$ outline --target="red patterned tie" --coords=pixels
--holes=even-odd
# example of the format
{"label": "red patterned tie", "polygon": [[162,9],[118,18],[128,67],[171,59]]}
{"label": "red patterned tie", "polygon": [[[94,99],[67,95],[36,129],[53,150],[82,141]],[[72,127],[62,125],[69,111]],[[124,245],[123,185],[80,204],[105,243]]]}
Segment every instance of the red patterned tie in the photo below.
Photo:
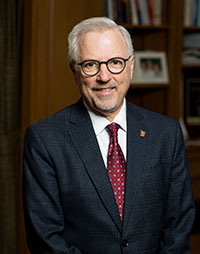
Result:
{"label": "red patterned tie", "polygon": [[106,128],[110,136],[110,142],[108,150],[107,163],[108,173],[115,197],[116,201],[119,211],[121,220],[122,220],[123,214],[124,195],[125,185],[125,176],[126,164],[124,156],[120,146],[118,143],[118,139],[117,132],[120,127],[118,124],[114,123],[110,124]]}

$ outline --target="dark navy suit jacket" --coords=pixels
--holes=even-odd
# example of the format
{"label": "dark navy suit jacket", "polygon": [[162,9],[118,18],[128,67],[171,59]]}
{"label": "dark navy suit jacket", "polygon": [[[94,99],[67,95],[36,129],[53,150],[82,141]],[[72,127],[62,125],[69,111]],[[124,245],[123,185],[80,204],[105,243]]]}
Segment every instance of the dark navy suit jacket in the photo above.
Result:
{"label": "dark navy suit jacket", "polygon": [[[101,154],[89,115],[83,104],[82,99],[79,102],[51,116],[32,125],[28,128],[25,136],[24,153],[23,187],[24,211],[28,245],[31,253],[38,254],[81,254],[150,254],[163,253],[186,254],[190,253],[189,235],[194,219],[194,208],[191,183],[182,134],[179,125],[176,121],[128,103],[127,104],[127,159],[125,204],[123,222],[121,223],[113,192]],[[141,135],[141,130],[145,132],[145,135]]]}

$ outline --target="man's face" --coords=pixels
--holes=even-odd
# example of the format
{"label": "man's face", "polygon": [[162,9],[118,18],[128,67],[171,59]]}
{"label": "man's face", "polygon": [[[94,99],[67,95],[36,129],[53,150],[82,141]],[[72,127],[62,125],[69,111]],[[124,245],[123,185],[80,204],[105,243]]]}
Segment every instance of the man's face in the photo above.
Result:
{"label": "man's face", "polygon": [[[76,81],[79,87],[81,95],[86,104],[90,110],[97,114],[105,117],[109,120],[112,121],[122,107],[123,101],[129,87],[131,78],[132,78],[134,57],[132,55],[130,60],[126,62],[126,67],[122,73],[116,74],[112,74],[107,68],[106,64],[101,64],[100,71],[94,76],[88,76],[83,73],[80,66],[78,66],[77,70],[74,72]],[[91,59],[99,61],[107,61],[111,58],[116,57],[121,57],[125,59],[129,57],[125,43],[123,37],[119,31],[114,29],[110,29],[103,32],[89,32],[81,36],[79,42],[78,63]]]}

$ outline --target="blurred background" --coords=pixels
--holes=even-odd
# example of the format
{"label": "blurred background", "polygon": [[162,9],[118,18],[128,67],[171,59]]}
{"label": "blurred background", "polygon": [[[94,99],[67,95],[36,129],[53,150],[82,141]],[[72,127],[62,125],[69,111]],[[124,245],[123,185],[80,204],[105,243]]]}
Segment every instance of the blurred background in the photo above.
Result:
{"label": "blurred background", "polygon": [[[79,93],[70,70],[67,55],[67,35],[76,24],[83,19],[96,16],[109,16],[127,28],[133,38],[135,50],[144,54],[149,51],[151,60],[154,52],[158,53],[158,60],[161,65],[165,59],[165,67],[161,68],[167,79],[158,78],[152,79],[150,83],[141,78],[139,82],[133,81],[127,95],[128,100],[151,110],[167,115],[180,121],[184,135],[191,173],[194,195],[197,208],[197,215],[191,236],[192,254],[200,253],[200,221],[199,217],[200,195],[200,66],[199,58],[200,38],[200,0],[143,0],[78,0],[74,1],[68,0],[0,0],[0,254],[25,254],[29,253],[27,249],[23,217],[21,194],[21,183],[22,173],[21,162],[23,147],[23,139],[25,130],[28,125],[53,113],[77,101],[79,97]],[[140,65],[137,70],[140,75]]]}

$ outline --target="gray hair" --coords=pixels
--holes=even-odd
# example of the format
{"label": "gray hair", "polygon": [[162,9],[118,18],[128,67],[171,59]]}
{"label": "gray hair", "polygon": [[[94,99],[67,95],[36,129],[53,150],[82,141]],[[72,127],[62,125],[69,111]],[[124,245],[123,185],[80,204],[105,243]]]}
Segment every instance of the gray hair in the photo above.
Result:
{"label": "gray hair", "polygon": [[123,26],[119,25],[117,25],[114,21],[109,18],[105,17],[93,17],[95,18],[91,18],[84,20],[76,25],[69,34],[68,37],[68,53],[69,61],[72,62],[77,62],[78,52],[78,42],[81,35],[87,32],[92,31],[96,31],[101,32],[110,29],[114,28],[119,30],[121,33],[125,41],[127,47],[128,55],[133,55],[134,49],[133,50],[132,40],[129,33]]}

